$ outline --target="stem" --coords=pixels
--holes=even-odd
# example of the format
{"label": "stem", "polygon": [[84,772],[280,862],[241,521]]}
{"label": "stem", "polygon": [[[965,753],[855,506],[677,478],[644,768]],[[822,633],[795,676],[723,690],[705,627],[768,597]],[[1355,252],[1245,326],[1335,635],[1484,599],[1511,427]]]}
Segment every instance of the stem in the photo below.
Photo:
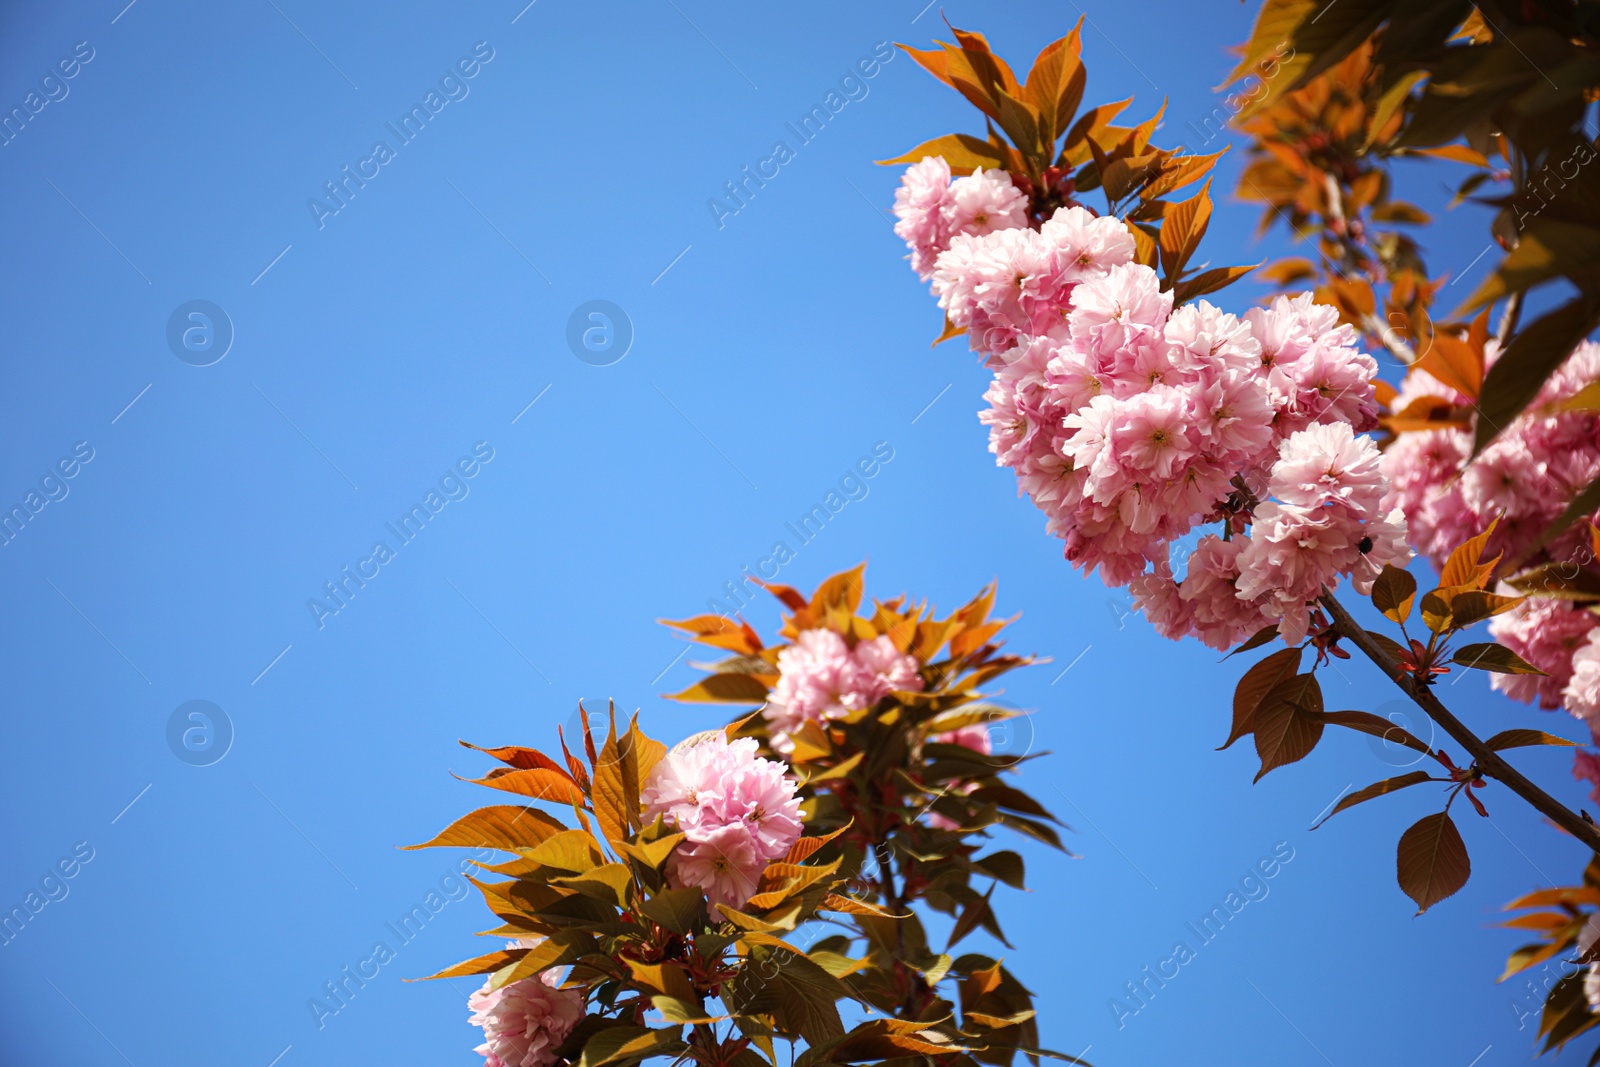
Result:
{"label": "stem", "polygon": [[1593,851],[1600,852],[1600,829],[1559,802],[1519,772],[1492,750],[1440,702],[1429,686],[1419,684],[1405,675],[1382,647],[1353,618],[1332,593],[1326,592],[1318,600],[1330,614],[1336,629],[1370,659],[1403,692],[1470,754],[1484,775],[1496,779]]}

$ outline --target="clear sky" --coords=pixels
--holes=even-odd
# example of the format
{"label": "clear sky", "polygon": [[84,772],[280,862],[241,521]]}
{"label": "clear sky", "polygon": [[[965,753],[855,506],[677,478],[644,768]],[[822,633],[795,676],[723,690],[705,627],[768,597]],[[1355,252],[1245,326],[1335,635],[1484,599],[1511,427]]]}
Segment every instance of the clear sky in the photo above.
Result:
{"label": "clear sky", "polygon": [[[462,983],[403,984],[478,950],[471,933],[493,924],[476,898],[450,899],[458,855],[396,851],[496,795],[452,780],[485,764],[454,742],[547,744],[581,698],[643,709],[646,730],[669,741],[718,722],[716,711],[661,700],[694,679],[683,646],[653,620],[694,614],[783,539],[796,551],[780,579],[803,587],[867,557],[870,592],[957,604],[995,577],[1015,648],[1054,659],[1010,677],[1003,699],[1035,710],[1026,785],[1073,827],[1074,860],[1024,845],[1033,893],[999,892],[1016,972],[1038,993],[1046,1044],[1100,1063],[1501,1065],[1530,1059],[1533,998],[1495,979],[1517,935],[1491,928],[1512,895],[1579,876],[1582,856],[1499,787],[1482,793],[1493,819],[1461,818],[1476,870],[1466,890],[1419,919],[1394,883],[1394,841],[1437,800],[1420,789],[1307,829],[1341,790],[1398,772],[1357,736],[1330,737],[1313,758],[1250,785],[1257,763],[1248,743],[1218,754],[1240,663],[1157,638],[1119,595],[1073,573],[1007,472],[994,468],[976,415],[986,375],[957,344],[929,350],[940,321],[884,217],[898,175],[871,163],[950,130],[982,131],[975,110],[900,56],[840,90],[854,98],[808,143],[788,129],[889,40],[925,45],[943,28],[926,0],[776,5],[674,0],[350,4],[75,1],[8,5],[0,19],[0,112],[49,98],[0,148],[7,237],[0,249],[0,502],[48,501],[0,552],[6,618],[0,903],[9,911],[46,878],[54,898],[0,950],[0,1019],[7,1063],[96,1065],[475,1063]],[[1170,98],[1164,142],[1192,141],[1256,5],[1090,2],[1088,103],[1134,96],[1139,119]],[[943,10],[1021,65],[1078,17],[1073,3],[954,3]],[[435,890],[443,906],[321,1027],[308,1004]],[[1576,736],[1576,724],[1496,699],[1477,675],[1442,692],[1480,730],[1535,724]],[[1222,196],[1203,254],[1222,265],[1283,252],[1282,237],[1254,242],[1255,209]],[[1428,236],[1430,262],[1473,283],[1488,266],[1482,218],[1463,214]],[[874,449],[891,458],[807,545],[785,531]],[[1291,857],[1209,944],[1188,930],[1274,850]],[[1196,955],[1122,1026],[1109,1003],[1183,940]],[[1329,674],[1328,705],[1386,711],[1392,697],[1371,669],[1352,662]],[[735,215],[707,205],[782,140],[791,156]],[[568,320],[595,299],[613,303],[611,348],[577,358]],[[1574,804],[1583,800],[1561,753],[1528,751],[1517,760]],[[348,568],[371,576],[337,613],[307,606]],[[409,543],[389,530],[433,491],[441,509]],[[397,130],[431,90],[439,107],[418,134]],[[1240,310],[1262,290],[1242,284],[1222,298]],[[191,700],[219,708],[207,740]],[[1434,202],[1444,168],[1412,180]],[[770,633],[775,605],[749,616]]]}

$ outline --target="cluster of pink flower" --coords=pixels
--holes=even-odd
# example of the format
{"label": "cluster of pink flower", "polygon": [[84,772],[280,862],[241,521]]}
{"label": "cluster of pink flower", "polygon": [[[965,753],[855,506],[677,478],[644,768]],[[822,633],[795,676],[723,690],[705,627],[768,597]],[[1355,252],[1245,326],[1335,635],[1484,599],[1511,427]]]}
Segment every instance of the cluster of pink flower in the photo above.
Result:
{"label": "cluster of pink flower", "polygon": [[778,659],[780,678],[763,713],[769,725],[770,742],[773,750],[786,754],[793,751],[792,735],[807,723],[841,718],[871,706],[894,690],[920,691],[924,685],[917,658],[900,652],[886,634],[857,644],[853,650],[838,633],[827,629],[813,629],[802,632],[795,644],[781,650]]}
{"label": "cluster of pink flower", "polygon": [[[1600,379],[1600,345],[1585,341],[1549,379],[1528,411],[1507,427],[1470,465],[1472,434],[1466,429],[1449,428],[1403,434],[1386,452],[1382,466],[1392,485],[1385,504],[1404,508],[1417,549],[1440,567],[1455,546],[1483,531],[1498,517],[1487,553],[1522,559],[1525,564],[1556,563],[1558,576],[1572,578],[1594,565],[1590,523],[1578,522],[1542,550],[1532,551],[1538,537],[1578,493],[1600,476],[1600,415],[1580,409],[1562,411],[1560,405]],[[1490,623],[1491,635],[1547,675],[1493,675],[1492,685],[1513,698],[1551,709],[1562,707],[1600,731],[1600,617],[1565,601],[1536,595]],[[1429,397],[1466,409],[1472,400],[1422,370],[1411,370],[1393,405],[1399,411]],[[1600,759],[1580,752],[1574,772],[1595,783],[1600,797]],[[1500,354],[1493,340],[1485,346],[1486,363],[1492,366]]]}
{"label": "cluster of pink flower", "polygon": [[[1375,361],[1355,347],[1355,331],[1308,294],[1236,317],[1203,302],[1174,309],[1154,270],[1134,261],[1135,237],[1121,221],[1077,206],[1061,208],[1037,229],[994,188],[1010,181],[998,170],[951,183],[943,160],[926,159],[908,169],[895,208],[920,274],[932,257],[932,288],[952,325],[961,327],[995,374],[981,419],[990,426],[990,447],[1066,543],[1067,560],[1133,592],[1137,603],[1162,633],[1175,639],[1192,633],[1214,647],[1223,648],[1274,622],[1291,642],[1304,636],[1312,620],[1308,602],[1349,574],[1363,586],[1385,565],[1409,560],[1401,514],[1379,509],[1385,488],[1373,442],[1357,435],[1376,427]],[[1181,582],[1171,572],[1172,545],[1203,523],[1224,522],[1225,535],[1200,537]],[[956,185],[975,182],[963,195],[983,205],[984,232],[958,227]]]}
{"label": "cluster of pink flower", "polygon": [[703,888],[710,903],[739,908],[755,893],[762,872],[771,861],[781,858],[801,835],[802,825],[796,781],[785,774],[785,764],[757,756],[758,743],[749,737],[729,741],[721,730],[698,735],[679,744],[655,766],[641,794],[646,821],[659,816],[687,838],[673,853],[666,872],[674,886]]}
{"label": "cluster of pink flower", "polygon": [[[557,969],[550,969],[538,975],[516,981],[498,989],[491,989],[488,983],[469,997],[470,1023],[484,1030],[485,1042],[474,1050],[485,1057],[485,1067],[548,1067],[556,1061],[555,1052],[585,1015],[585,1000],[578,991],[561,989]],[[537,947],[539,940],[523,939],[507,943],[509,949]]]}

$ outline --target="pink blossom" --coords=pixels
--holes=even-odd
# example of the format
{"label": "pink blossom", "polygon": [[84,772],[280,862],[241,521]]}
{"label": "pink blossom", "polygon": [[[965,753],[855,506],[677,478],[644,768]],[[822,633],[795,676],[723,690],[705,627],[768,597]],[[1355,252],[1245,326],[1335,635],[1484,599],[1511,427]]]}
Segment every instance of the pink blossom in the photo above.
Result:
{"label": "pink blossom", "polygon": [[1491,619],[1488,628],[1491,637],[1537,668],[1546,672],[1546,676],[1497,674],[1491,676],[1491,686],[1517,700],[1537,703],[1547,710],[1562,706],[1565,692],[1573,678],[1574,658],[1579,649],[1585,647],[1600,617],[1566,602],[1549,598],[1528,598],[1505,613]]}
{"label": "pink blossom", "polygon": [[722,731],[709,731],[680,743],[654,767],[640,794],[646,821],[661,816],[667,825],[687,835],[669,860],[668,877],[677,885],[704,888],[709,901],[739,908],[752,895],[766,864],[783,856],[803,831],[796,781],[786,775],[786,765],[759,756],[757,741],[746,737],[729,741]]}
{"label": "pink blossom", "polygon": [[911,251],[911,266],[925,282],[931,276],[938,254],[947,248],[950,234],[942,210],[950,198],[950,169],[940,157],[925,157],[921,162],[908,168],[896,193],[894,212],[899,221],[895,225],[895,233],[905,240]]}
{"label": "pink blossom", "polygon": [[920,691],[923,685],[919,664],[913,656],[900,653],[886,634],[860,643],[852,650],[841,635],[825,628],[802,631],[796,643],[780,651],[778,661],[780,676],[763,713],[769,724],[773,750],[786,754],[793,749],[792,735],[807,721],[818,722],[846,717],[852,712],[869,708],[894,690]]}
{"label": "pink blossom", "polygon": [[[580,991],[560,989],[555,968],[492,990],[488,983],[469,997],[470,1023],[484,1030],[485,1042],[474,1050],[485,1057],[485,1067],[548,1067],[556,1061],[555,1052],[585,1015],[585,1001]],[[508,947],[533,947],[527,943],[511,942]]]}
{"label": "pink blossom", "polygon": [[1592,729],[1600,725],[1600,645],[1596,641],[1596,630],[1590,630],[1586,641],[1573,654],[1571,660],[1571,677],[1563,692],[1563,704],[1570,712],[1590,725]]}
{"label": "pink blossom", "polygon": [[1282,502],[1308,508],[1332,504],[1344,505],[1362,516],[1376,511],[1387,487],[1379,465],[1380,455],[1371,438],[1354,436],[1349,423],[1338,422],[1314,425],[1289,437],[1280,450],[1280,458],[1271,471],[1270,494]]}
{"label": "pink blossom", "polygon": [[951,183],[941,211],[948,233],[980,236],[1002,229],[1022,227],[1027,224],[1027,198],[1011,182],[1005,171],[980,169]]}

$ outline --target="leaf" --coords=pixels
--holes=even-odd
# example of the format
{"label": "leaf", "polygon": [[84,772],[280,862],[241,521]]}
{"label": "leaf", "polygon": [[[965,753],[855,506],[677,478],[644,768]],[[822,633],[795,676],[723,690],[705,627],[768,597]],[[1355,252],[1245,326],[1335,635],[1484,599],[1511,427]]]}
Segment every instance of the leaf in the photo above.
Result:
{"label": "leaf", "polygon": [[1259,630],[1242,644],[1230,651],[1224,659],[1230,658],[1234,655],[1254,649],[1268,643],[1278,636],[1278,624],[1269,624]]}
{"label": "leaf", "polygon": [[612,863],[602,865],[583,874],[552,879],[553,883],[576,890],[584,895],[621,908],[626,906],[633,874],[626,864]]}
{"label": "leaf", "polygon": [[953,175],[967,175],[978,169],[994,169],[1011,170],[1013,161],[1005,146],[992,144],[982,139],[970,135],[957,133],[934,138],[921,144],[898,157],[876,161],[881,165],[893,165],[920,162],[924,157],[935,156],[943,158],[950,167]]}
{"label": "leaf", "polygon": [[1470,875],[1470,861],[1463,841],[1448,812],[1438,812],[1424,817],[1404,832],[1400,839],[1397,851],[1397,877],[1400,888],[1419,905],[1419,915],[1438,902],[1452,895],[1465,885]]}
{"label": "leaf", "polygon": [[564,777],[573,777],[559,763],[537,750],[519,746],[506,746],[494,748],[484,748],[462,740],[457,743],[464,747],[484,753],[515,768],[524,769],[544,768]]}
{"label": "leaf", "polygon": [[1463,629],[1479,621],[1508,611],[1527,598],[1518,596],[1507,596],[1475,590],[1469,590],[1455,595],[1450,604],[1452,615],[1451,629]]}
{"label": "leaf", "polygon": [[713,647],[723,648],[745,655],[753,655],[762,650],[762,642],[753,629],[742,618],[736,622],[721,615],[706,614],[679,621],[664,619],[656,620],[663,624],[692,634],[695,641]]}
{"label": "leaf", "polygon": [[570,776],[563,771],[553,771],[542,767],[526,769],[498,768],[482,779],[462,779],[470,782],[536,799],[555,801],[580,807],[586,798]]}
{"label": "leaf", "polygon": [[638,905],[640,913],[676,935],[687,936],[704,924],[707,916],[704,893],[699,888],[664,889]]}
{"label": "leaf", "polygon": [[1398,624],[1403,624],[1410,615],[1417,588],[1416,580],[1407,570],[1386,564],[1374,583],[1371,596],[1374,606],[1387,617]]}
{"label": "leaf", "polygon": [[1426,755],[1432,753],[1428,745],[1398,725],[1380,716],[1365,711],[1339,711],[1326,713],[1322,717],[1326,724],[1341,726],[1374,736]]}
{"label": "leaf", "polygon": [[[635,714],[626,733],[618,736],[613,706],[607,736],[594,769],[592,795],[595,814],[607,839],[614,844],[625,840],[641,827],[640,806],[640,791],[653,767],[665,754],[665,745],[647,737],[639,729]],[[706,679],[719,678],[750,677],[735,674],[717,674]]]}
{"label": "leaf", "polygon": [[1511,748],[1539,745],[1574,747],[1580,744],[1538,730],[1521,728],[1502,731],[1485,740],[1486,747],[1493,751],[1500,751]]}
{"label": "leaf", "polygon": [[526,954],[526,950],[517,949],[492,952],[455,965],[428,976],[424,980],[442,979],[492,973],[517,960]]}
{"label": "leaf", "polygon": [[1474,457],[1532,403],[1547,379],[1569,356],[1578,343],[1600,324],[1600,302],[1589,296],[1581,296],[1519,329],[1485,378],[1473,448]]}
{"label": "leaf", "polygon": [[527,854],[528,858],[543,865],[574,874],[583,874],[601,865],[604,858],[591,835],[583,830],[567,830],[548,839]]}
{"label": "leaf", "polygon": [[1068,35],[1049,44],[1037,56],[1022,88],[1025,99],[1036,107],[1041,117],[1042,130],[1051,142],[1060,137],[1072,121],[1081,102],[1086,82],[1086,71],[1080,58],[1083,15]]}
{"label": "leaf", "polygon": [[1172,288],[1175,304],[1181,304],[1196,297],[1208,294],[1224,287],[1254,270],[1262,264],[1254,264],[1211,269],[1179,283]]}
{"label": "leaf", "polygon": [[1264,699],[1280,682],[1296,673],[1301,659],[1301,650],[1297,648],[1286,648],[1273,653],[1254,664],[1241,679],[1236,688],[1233,704],[1234,717],[1230,735],[1219,751],[1227,748],[1241,737],[1253,732],[1259,707]]}
{"label": "leaf", "polygon": [[536,809],[511,804],[481,808],[458,819],[427,843],[402,847],[408,850],[437,847],[493,848],[508,852],[521,848],[531,848],[552,836],[567,829],[561,822]]}
{"label": "leaf", "polygon": [[746,937],[754,943],[746,966],[738,978],[724,985],[724,991],[731,999],[730,1007],[737,1014],[770,1014],[779,1032],[798,1035],[809,1044],[818,1045],[843,1036],[844,1032],[836,1002],[849,994],[848,987],[817,964],[790,946],[775,952],[761,942],[765,935],[753,934]]}
{"label": "leaf", "polygon": [[675,1053],[688,1046],[676,1036],[676,1030],[654,1030],[639,1026],[621,1025],[605,1029],[591,1037],[585,1046],[578,1067],[621,1067],[650,1056]]}
{"label": "leaf", "polygon": [[1455,651],[1453,662],[1466,667],[1507,674],[1543,675],[1547,674],[1528,663],[1510,649],[1496,643],[1491,642],[1465,645]]}
{"label": "leaf", "polygon": [[1482,554],[1499,521],[1497,516],[1485,530],[1460,545],[1452,551],[1440,575],[1440,587],[1447,587],[1471,585],[1482,589],[1482,582],[1488,574],[1481,566]]}
{"label": "leaf", "polygon": [[1600,576],[1571,562],[1562,561],[1542,564],[1509,580],[1509,584],[1520,592],[1539,597],[1581,601],[1600,600]]}
{"label": "leaf", "polygon": [[647,988],[666,995],[676,1000],[693,1005],[697,1000],[693,987],[682,967],[669,961],[651,964],[623,958],[635,981]]}
{"label": "leaf", "polygon": [[1258,781],[1269,771],[1304,758],[1315,746],[1323,733],[1322,696],[1314,674],[1299,674],[1280,682],[1263,700],[1256,714],[1255,731],[1256,747],[1262,766],[1253,780]]}
{"label": "leaf", "polygon": [[821,617],[831,608],[842,608],[852,613],[859,608],[864,588],[864,575],[865,562],[853,568],[833,575],[823,581],[812,595],[809,606],[814,615]]}
{"label": "leaf", "polygon": [[1181,274],[1183,267],[1198,246],[1208,226],[1212,211],[1212,203],[1209,193],[1209,178],[1195,196],[1171,206],[1163,219],[1159,237],[1160,259],[1162,270],[1167,279],[1174,280]]}
{"label": "leaf", "polygon": [[1342,811],[1371,799],[1417,784],[1431,780],[1427,771],[1413,771],[1406,774],[1379,781],[1343,797],[1327,815],[1311,828],[1315,830],[1334,815]]}
{"label": "leaf", "polygon": [[733,672],[712,674],[681,692],[667,695],[669,699],[687,702],[748,704],[753,703],[764,703],[768,697],[768,685],[757,675]]}

